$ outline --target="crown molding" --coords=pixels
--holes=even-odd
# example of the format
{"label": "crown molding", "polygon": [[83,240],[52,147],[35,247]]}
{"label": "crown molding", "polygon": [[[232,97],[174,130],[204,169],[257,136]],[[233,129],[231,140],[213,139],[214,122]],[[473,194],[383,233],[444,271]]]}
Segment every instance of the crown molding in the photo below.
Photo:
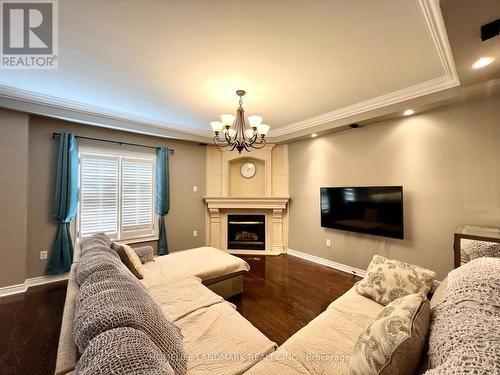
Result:
{"label": "crown molding", "polygon": [[124,112],[87,104],[75,101],[15,88],[7,85],[0,85],[0,106],[11,109],[60,119],[131,132],[169,138],[189,140],[200,142],[207,142],[211,140],[210,131],[204,132],[181,125],[161,122],[157,120]]}
{"label": "crown molding", "polygon": [[355,115],[374,110],[454,87],[460,85],[459,80],[448,39],[438,0],[415,0],[426,25],[426,28],[433,42],[438,54],[443,69],[444,75],[409,87],[373,98],[320,115],[275,129],[271,129],[270,134],[271,137],[280,137],[316,126],[321,125]]}
{"label": "crown molding", "polygon": [[[114,110],[18,89],[0,84],[0,106],[7,108],[80,123],[167,138],[178,139],[207,143],[212,143],[212,135],[207,125],[207,132],[185,127],[179,124],[168,123],[149,118]],[[438,0],[415,0],[425,24],[429,36],[433,42],[440,60],[444,74],[437,78],[335,110],[271,130],[268,136],[269,140],[276,139],[317,126],[325,124],[420,97],[458,86],[459,81]]]}

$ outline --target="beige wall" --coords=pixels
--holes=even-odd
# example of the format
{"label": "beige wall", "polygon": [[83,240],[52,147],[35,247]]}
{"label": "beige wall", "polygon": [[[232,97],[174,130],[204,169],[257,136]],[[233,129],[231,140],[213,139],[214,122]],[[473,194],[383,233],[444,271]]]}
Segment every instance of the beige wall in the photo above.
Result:
{"label": "beige wall", "polygon": [[21,113],[0,109],[0,237],[1,241],[0,282],[1,287],[24,283],[26,268],[27,224],[28,180],[28,150],[29,116]]}
{"label": "beige wall", "polygon": [[[174,148],[176,153],[170,157],[171,199],[171,209],[166,218],[167,232],[169,247],[173,251],[205,245],[205,215],[203,198],[205,190],[205,148],[195,143],[171,140],[111,130],[29,115],[22,113],[0,109],[0,205],[2,212],[0,216],[0,236],[2,243],[0,270],[0,287],[23,283],[25,279],[43,275],[48,261],[39,259],[39,252],[46,249],[50,252],[57,228],[57,223],[51,216],[58,142],[52,139],[52,132],[70,131],[80,135],[117,140],[156,146],[162,145]],[[193,230],[198,230],[198,237],[193,237]],[[192,191],[196,184],[198,192]]]}
{"label": "beige wall", "polygon": [[[373,255],[378,254],[435,269],[442,278],[453,266],[452,242],[454,229],[460,224],[468,224],[500,227],[500,97],[489,100],[455,106],[333,135],[293,143],[289,145],[290,185],[291,198],[289,248],[366,270]],[[321,186],[360,186],[365,185],[404,185],[404,199],[405,241],[325,229],[320,226],[319,190]],[[327,248],[324,241],[329,238],[333,245]]]}
{"label": "beige wall", "polygon": [[[42,275],[46,267],[46,261],[39,260],[39,251],[44,250],[50,250],[56,232],[57,222],[51,217],[52,199],[54,190],[55,168],[55,162],[57,158],[57,141],[52,139],[52,133],[61,131],[72,132],[79,135],[137,143],[154,146],[167,146],[175,149],[175,153],[170,157],[171,205],[170,212],[166,217],[167,237],[170,250],[173,251],[201,246],[205,245],[205,217],[203,197],[205,188],[205,147],[201,146],[196,143],[170,140],[78,124],[40,117],[32,116],[30,123],[29,156],[29,203],[28,234],[27,278]],[[193,237],[193,230],[198,230],[198,237]],[[197,186],[199,191],[193,192],[193,186]],[[106,147],[100,141],[98,145]]]}
{"label": "beige wall", "polygon": [[[241,159],[231,160],[229,168],[229,195],[236,197],[259,196],[265,196],[265,180],[266,176],[265,171],[265,163],[263,160],[251,158],[243,158]],[[256,174],[251,178],[246,178],[241,175],[241,166],[248,162],[253,163],[256,167]]]}

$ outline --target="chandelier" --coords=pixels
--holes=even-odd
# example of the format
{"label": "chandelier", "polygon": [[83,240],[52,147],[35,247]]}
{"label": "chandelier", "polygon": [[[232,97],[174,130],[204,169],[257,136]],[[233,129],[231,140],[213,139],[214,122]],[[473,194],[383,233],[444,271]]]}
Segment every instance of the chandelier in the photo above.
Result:
{"label": "chandelier", "polygon": [[247,93],[243,90],[239,90],[235,92],[239,97],[239,105],[236,117],[230,114],[225,114],[221,115],[221,121],[212,121],[211,126],[215,134],[213,139],[215,144],[220,148],[228,148],[232,152],[235,148],[241,154],[242,150],[250,151],[253,149],[261,149],[266,145],[265,137],[270,129],[269,125],[262,124],[262,117],[255,115],[248,117],[249,127],[245,121],[242,97]]}

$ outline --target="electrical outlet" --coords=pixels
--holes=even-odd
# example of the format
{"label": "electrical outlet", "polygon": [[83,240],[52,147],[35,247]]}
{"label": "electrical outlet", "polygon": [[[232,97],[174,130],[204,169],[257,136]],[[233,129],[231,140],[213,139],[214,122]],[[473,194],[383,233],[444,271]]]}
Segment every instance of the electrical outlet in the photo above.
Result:
{"label": "electrical outlet", "polygon": [[331,239],[326,239],[326,246],[329,247],[331,246]]}
{"label": "electrical outlet", "polygon": [[48,253],[47,251],[40,251],[40,260],[43,260],[47,259]]}
{"label": "electrical outlet", "polygon": [[193,233],[193,237],[197,237],[198,235],[198,234],[197,230],[194,230]]}
{"label": "electrical outlet", "polygon": [[197,186],[193,186],[193,192],[197,192],[198,191],[198,187]]}

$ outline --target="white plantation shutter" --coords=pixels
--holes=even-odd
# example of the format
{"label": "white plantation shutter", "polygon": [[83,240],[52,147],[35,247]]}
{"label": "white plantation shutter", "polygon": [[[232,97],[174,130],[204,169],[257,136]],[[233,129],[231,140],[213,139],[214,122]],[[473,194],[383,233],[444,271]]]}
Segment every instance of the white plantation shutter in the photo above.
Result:
{"label": "white plantation shutter", "polygon": [[153,183],[154,161],[145,159],[122,158],[122,200],[122,208],[121,229],[123,236],[127,237],[141,235],[153,234],[154,229],[153,214]]}
{"label": "white plantation shutter", "polygon": [[156,228],[157,222],[154,208],[156,189],[155,191],[156,158],[154,154],[131,152],[120,150],[109,150],[86,147],[80,147],[80,199],[78,224],[80,237],[86,237],[99,232],[105,232],[114,240],[153,239],[157,232]]}
{"label": "white plantation shutter", "polygon": [[118,221],[119,213],[118,209],[119,185],[119,158],[107,156],[87,155],[82,155],[81,160],[80,205],[80,236],[86,236],[101,232],[105,232],[114,238],[118,232]]}

